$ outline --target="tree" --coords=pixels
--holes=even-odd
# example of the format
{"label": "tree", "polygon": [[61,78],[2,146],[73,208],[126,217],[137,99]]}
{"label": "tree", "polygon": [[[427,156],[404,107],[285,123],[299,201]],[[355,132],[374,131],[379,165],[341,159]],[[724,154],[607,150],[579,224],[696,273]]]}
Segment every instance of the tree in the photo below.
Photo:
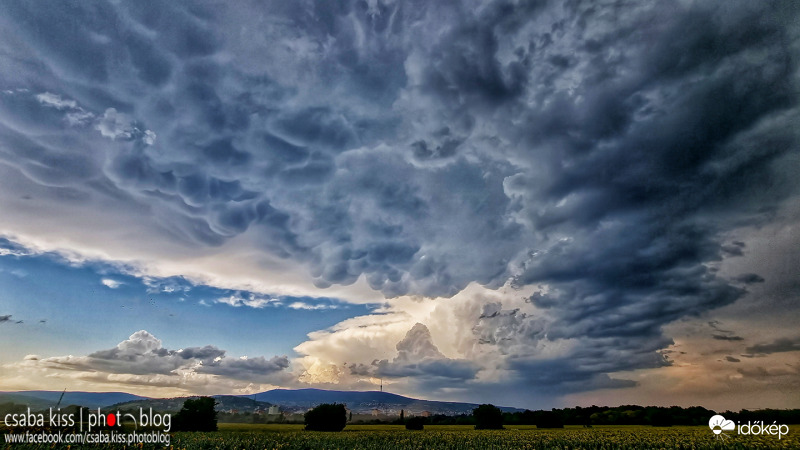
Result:
{"label": "tree", "polygon": [[502,411],[493,405],[489,404],[483,404],[473,410],[473,415],[476,424],[474,429],[503,429],[503,422]]}
{"label": "tree", "polygon": [[401,409],[400,416],[400,420],[401,422],[404,421],[404,411],[405,410]]}
{"label": "tree", "polygon": [[211,397],[201,397],[193,399],[187,399],[184,403],[182,408],[175,417],[173,431],[217,431],[217,413],[215,409],[216,400]]}
{"label": "tree", "polygon": [[648,407],[646,414],[647,419],[649,423],[653,426],[661,427],[665,427],[672,426],[673,418],[670,413],[669,409],[665,408],[655,407]]}
{"label": "tree", "polygon": [[346,425],[347,419],[346,409],[344,404],[337,404],[321,404],[309,411],[305,413],[305,429],[311,431],[342,431]]}
{"label": "tree", "polygon": [[420,416],[417,416],[408,418],[405,422],[405,428],[408,430],[423,430],[425,421],[425,418]]}

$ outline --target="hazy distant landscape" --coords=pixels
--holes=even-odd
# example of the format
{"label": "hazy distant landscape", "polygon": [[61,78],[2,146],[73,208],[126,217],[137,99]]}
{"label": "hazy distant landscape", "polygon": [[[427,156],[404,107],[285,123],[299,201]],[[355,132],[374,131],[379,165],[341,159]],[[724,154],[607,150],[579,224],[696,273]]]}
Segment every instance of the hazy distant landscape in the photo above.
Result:
{"label": "hazy distant landscape", "polygon": [[[709,429],[707,421],[715,412],[700,407],[684,408],[663,408],[628,405],[613,407],[568,408],[548,411],[537,411],[503,408],[503,425],[501,430],[478,430],[473,412],[478,405],[418,400],[383,392],[353,392],[310,389],[294,390],[279,389],[250,396],[215,396],[219,430],[212,432],[171,432],[171,444],[179,448],[206,448],[209,444],[222,449],[261,448],[303,449],[308,448],[400,449],[423,448],[484,448],[507,449],[525,448],[560,449],[573,447],[591,449],[646,449],[668,447],[706,449],[730,448],[726,444],[735,444],[736,448],[790,448],[800,443],[797,433],[789,433],[777,442],[770,436],[750,436],[730,442],[720,441]],[[142,398],[111,404],[131,394],[75,392],[67,393],[32,391],[0,394],[0,414],[21,412],[23,407],[49,409],[54,408],[53,400],[61,400],[61,410],[73,410],[76,401],[101,407],[104,412],[137,412],[142,410],[177,413],[188,398],[154,399]],[[342,432],[304,431],[303,413],[324,402],[344,402],[351,413]],[[754,420],[800,424],[800,409],[724,412],[726,417],[738,423]],[[416,417],[423,422],[421,431],[409,431],[403,424]],[[270,414],[272,403],[255,399],[260,397],[280,403],[279,412]],[[20,431],[3,425],[0,434],[9,435]],[[29,448],[23,444],[13,448]],[[738,436],[732,435],[723,439],[732,439]],[[426,407],[424,412],[414,408]]]}
{"label": "hazy distant landscape", "polygon": [[[373,410],[378,410],[382,416],[398,416],[401,409],[411,414],[419,414],[425,411],[431,414],[442,414],[447,415],[470,414],[477,404],[420,400],[384,392],[333,391],[316,389],[301,389],[297,390],[278,389],[245,396],[216,395],[218,411],[235,411],[252,413],[256,410],[265,410],[272,405],[278,405],[283,413],[300,414],[321,403],[345,403],[353,413],[371,415]],[[61,402],[64,405],[78,405],[93,408],[125,409],[152,408],[156,410],[176,412],[180,409],[186,397],[163,399],[154,399],[122,393],[106,393],[66,392]],[[47,408],[55,405],[62,393],[54,391],[25,391],[16,393],[0,392],[0,403],[14,403],[23,404],[32,408]],[[503,410],[511,412],[523,410],[518,408],[504,407]]]}

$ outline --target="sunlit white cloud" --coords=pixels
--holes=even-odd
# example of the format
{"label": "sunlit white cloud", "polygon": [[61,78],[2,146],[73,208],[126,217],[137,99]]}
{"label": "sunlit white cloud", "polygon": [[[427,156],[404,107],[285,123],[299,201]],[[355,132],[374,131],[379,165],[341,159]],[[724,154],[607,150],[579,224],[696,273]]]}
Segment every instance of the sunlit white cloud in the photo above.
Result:
{"label": "sunlit white cloud", "polygon": [[59,95],[48,92],[44,92],[36,95],[35,98],[44,105],[55,108],[60,110],[69,109],[76,109],[78,105],[75,100],[61,98]]}
{"label": "sunlit white cloud", "polygon": [[121,282],[113,279],[107,278],[105,278],[101,280],[102,284],[111,289],[116,289],[125,284]]}
{"label": "sunlit white cloud", "polygon": [[286,305],[288,308],[295,309],[313,310],[322,309],[335,309],[339,307],[337,305],[323,304],[310,304],[306,302],[296,301]]}

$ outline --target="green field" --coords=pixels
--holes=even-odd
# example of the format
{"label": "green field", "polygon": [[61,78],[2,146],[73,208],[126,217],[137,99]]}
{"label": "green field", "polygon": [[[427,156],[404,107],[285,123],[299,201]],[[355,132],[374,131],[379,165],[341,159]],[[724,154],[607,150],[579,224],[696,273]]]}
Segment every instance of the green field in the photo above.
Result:
{"label": "green field", "polygon": [[[426,426],[424,431],[408,431],[398,425],[349,425],[341,433],[305,432],[302,425],[266,424],[220,424],[220,431],[210,433],[172,433],[172,449],[371,449],[381,450],[402,449],[622,449],[707,449],[800,448],[800,441],[796,434],[797,426],[791,426],[789,434],[780,440],[775,436],[739,436],[732,432],[729,439],[717,440],[707,427],[596,426],[592,428],[569,426],[563,429],[538,429],[534,426],[508,426],[503,430],[475,430],[470,426],[453,425],[445,426]],[[26,445],[1,443],[0,448],[12,449],[79,448],[62,445]],[[122,445],[95,445],[82,448],[126,448]],[[164,448],[146,444],[143,448]]]}

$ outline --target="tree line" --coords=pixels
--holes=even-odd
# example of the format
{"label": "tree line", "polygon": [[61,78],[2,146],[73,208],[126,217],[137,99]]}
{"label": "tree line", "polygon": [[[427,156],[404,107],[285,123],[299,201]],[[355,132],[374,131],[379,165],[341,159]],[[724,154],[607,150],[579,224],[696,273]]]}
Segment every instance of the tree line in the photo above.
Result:
{"label": "tree line", "polygon": [[[362,423],[369,424],[405,424],[408,429],[421,429],[425,425],[471,425],[477,428],[500,428],[504,425],[534,425],[540,428],[562,428],[566,425],[575,425],[589,427],[596,425],[646,425],[663,427],[676,425],[695,426],[707,425],[710,418],[719,412],[696,406],[686,408],[675,406],[667,407],[628,405],[614,407],[602,406],[580,407],[533,411],[503,412],[497,407],[488,404],[479,406],[470,414],[451,415],[437,414],[426,417],[417,416],[405,419],[402,411],[399,419],[389,420],[372,420]],[[771,423],[800,424],[800,409],[783,410],[769,409],[756,410],[726,411],[720,413],[726,418],[735,422],[760,421]],[[324,420],[325,415],[316,415],[313,411],[306,414],[307,429],[313,429],[317,425],[308,426],[310,416],[315,420]],[[338,405],[337,414],[344,416],[345,405]],[[339,418],[342,429],[347,421]]]}
{"label": "tree line", "polygon": [[[540,428],[562,428],[566,425],[579,425],[589,427],[595,425],[642,425],[661,426],[684,425],[692,426],[707,425],[710,418],[719,412],[696,406],[687,408],[675,406],[667,407],[624,405],[615,407],[601,406],[581,407],[531,411],[503,412],[493,405],[485,404],[474,409],[471,414],[451,415],[437,414],[426,417],[417,416],[406,418],[402,410],[398,419],[388,421],[372,420],[367,424],[394,424],[405,425],[407,429],[421,430],[426,425],[471,425],[478,429],[497,429],[507,425],[534,425]],[[182,409],[175,415],[173,431],[213,431],[217,429],[217,413],[214,408],[216,400],[210,396],[186,400]],[[352,420],[352,414],[348,417],[345,404],[321,404],[304,414],[306,429],[313,431],[340,431]],[[744,410],[737,412],[727,411],[720,413],[727,419],[739,423],[761,421],[765,423],[800,424],[800,409],[778,410],[774,409]],[[24,405],[6,403],[0,405],[0,414],[19,412],[28,409]]]}

